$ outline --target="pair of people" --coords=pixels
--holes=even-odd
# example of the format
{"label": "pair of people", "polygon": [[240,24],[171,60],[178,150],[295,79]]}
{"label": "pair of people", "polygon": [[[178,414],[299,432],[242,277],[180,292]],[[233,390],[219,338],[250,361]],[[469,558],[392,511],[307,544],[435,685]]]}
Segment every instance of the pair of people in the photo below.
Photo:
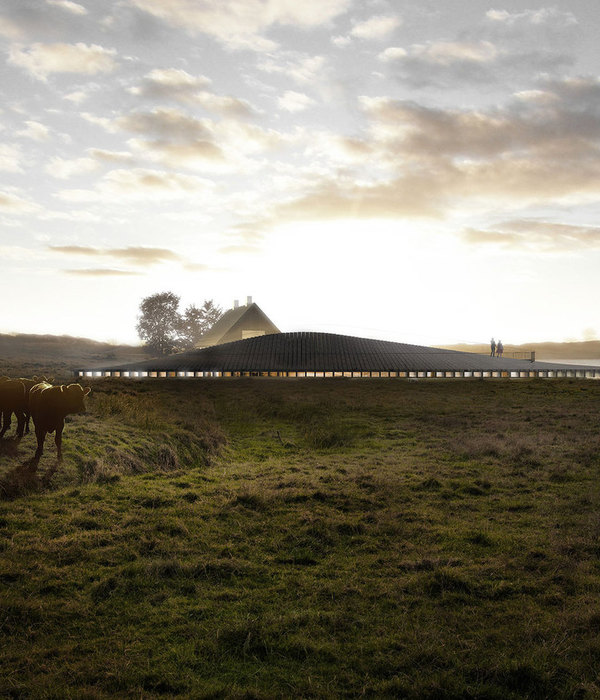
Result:
{"label": "pair of people", "polygon": [[491,350],[490,356],[502,357],[504,348],[501,340],[495,341],[493,337],[490,344]]}

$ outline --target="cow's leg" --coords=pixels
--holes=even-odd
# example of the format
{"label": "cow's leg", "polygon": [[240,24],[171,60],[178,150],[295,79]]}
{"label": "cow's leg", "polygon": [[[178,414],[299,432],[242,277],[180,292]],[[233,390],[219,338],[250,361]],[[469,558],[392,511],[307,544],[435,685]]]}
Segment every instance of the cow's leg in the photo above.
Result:
{"label": "cow's leg", "polygon": [[40,462],[39,461],[43,453],[44,442],[46,433],[46,430],[42,429],[41,427],[35,426],[35,430],[37,441],[37,447],[33,462],[36,464]]}
{"label": "cow's leg", "polygon": [[62,434],[64,427],[64,421],[60,421],[56,427],[55,442],[57,450],[57,456],[59,465],[62,461]]}
{"label": "cow's leg", "polygon": [[25,413],[22,411],[16,411],[15,414],[17,418],[17,436],[20,440],[23,436],[25,424]]}
{"label": "cow's leg", "polygon": [[31,415],[29,411],[25,411],[24,415],[25,419],[25,434],[29,434],[30,430],[30,421]]}
{"label": "cow's leg", "polygon": [[2,427],[0,431],[0,438],[4,436],[4,435],[11,426],[11,421],[12,411],[3,411],[2,416]]}

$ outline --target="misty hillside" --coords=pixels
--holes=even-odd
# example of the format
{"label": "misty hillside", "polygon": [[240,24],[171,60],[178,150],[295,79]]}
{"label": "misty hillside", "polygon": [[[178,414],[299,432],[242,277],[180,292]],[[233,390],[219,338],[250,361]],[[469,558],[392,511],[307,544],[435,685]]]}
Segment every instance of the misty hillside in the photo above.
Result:
{"label": "misty hillside", "polygon": [[[554,342],[530,343],[519,345],[504,344],[504,353],[507,357],[514,352],[526,352],[535,351],[537,360],[591,359],[600,358],[600,340],[592,340],[592,341],[570,342],[558,343]],[[456,345],[440,345],[439,348],[476,353],[489,354],[490,350],[489,344],[458,344]]]}
{"label": "misty hillside", "polygon": [[140,346],[119,345],[69,336],[25,334],[0,334],[0,374],[14,374],[13,367],[26,368],[27,373],[53,374],[58,378],[68,377],[73,369],[85,366],[92,366],[114,360],[116,364],[125,361],[133,362],[147,357]]}

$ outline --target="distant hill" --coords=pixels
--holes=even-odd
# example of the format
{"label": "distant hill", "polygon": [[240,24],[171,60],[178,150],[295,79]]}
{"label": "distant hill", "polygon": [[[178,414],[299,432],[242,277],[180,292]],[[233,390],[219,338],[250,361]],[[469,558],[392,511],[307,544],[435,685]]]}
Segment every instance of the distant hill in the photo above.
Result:
{"label": "distant hill", "polygon": [[[535,351],[537,360],[579,360],[600,359],[600,340],[571,342],[558,343],[554,342],[530,343],[519,345],[505,344],[504,349],[505,356],[509,356],[513,352],[524,352]],[[440,345],[439,348],[485,354],[489,354],[490,350],[489,344],[461,344],[457,345]]]}
{"label": "distant hill", "polygon": [[104,364],[108,361],[117,363],[137,361],[148,357],[141,346],[117,345],[69,336],[22,334],[0,334],[0,374],[13,375],[52,374],[57,378],[64,379],[70,377],[73,369],[84,366],[89,367],[100,364]]}

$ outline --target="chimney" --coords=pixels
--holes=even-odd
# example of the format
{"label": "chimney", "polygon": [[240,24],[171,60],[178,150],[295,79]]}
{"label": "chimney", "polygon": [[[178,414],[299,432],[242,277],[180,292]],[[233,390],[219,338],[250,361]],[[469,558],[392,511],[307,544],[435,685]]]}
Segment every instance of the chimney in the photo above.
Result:
{"label": "chimney", "polygon": [[247,300],[246,305],[248,306],[252,304],[252,296],[247,296]]}
{"label": "chimney", "polygon": [[233,308],[235,309],[239,308],[239,300],[237,299],[235,299]]}

